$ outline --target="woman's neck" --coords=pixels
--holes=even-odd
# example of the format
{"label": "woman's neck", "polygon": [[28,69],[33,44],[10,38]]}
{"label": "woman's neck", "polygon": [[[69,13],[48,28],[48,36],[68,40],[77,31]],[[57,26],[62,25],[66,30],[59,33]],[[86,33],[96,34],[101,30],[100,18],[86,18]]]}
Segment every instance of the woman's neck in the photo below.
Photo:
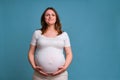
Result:
{"label": "woman's neck", "polygon": [[47,31],[56,31],[55,28],[55,26],[54,25],[50,25],[49,27],[48,25]]}

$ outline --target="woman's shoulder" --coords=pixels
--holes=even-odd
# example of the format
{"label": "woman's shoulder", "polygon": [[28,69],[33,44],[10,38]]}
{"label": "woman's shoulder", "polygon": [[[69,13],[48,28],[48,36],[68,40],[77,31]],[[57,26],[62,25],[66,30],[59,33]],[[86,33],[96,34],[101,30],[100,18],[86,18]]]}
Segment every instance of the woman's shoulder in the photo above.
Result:
{"label": "woman's shoulder", "polygon": [[33,32],[36,34],[41,34],[42,33],[40,29],[37,29]]}
{"label": "woman's shoulder", "polygon": [[67,35],[69,34],[65,31],[63,31],[62,34],[66,36]]}
{"label": "woman's shoulder", "polygon": [[61,35],[62,35],[63,39],[64,38],[68,37],[68,33],[65,31],[63,31]]}

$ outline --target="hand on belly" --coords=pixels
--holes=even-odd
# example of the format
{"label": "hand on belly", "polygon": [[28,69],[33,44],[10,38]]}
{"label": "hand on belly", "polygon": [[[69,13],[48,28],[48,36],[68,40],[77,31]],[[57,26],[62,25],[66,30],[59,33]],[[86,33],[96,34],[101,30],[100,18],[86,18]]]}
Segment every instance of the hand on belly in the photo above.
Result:
{"label": "hand on belly", "polygon": [[42,67],[44,72],[51,73],[53,73],[57,71],[60,66],[64,65],[65,61],[64,57],[57,57],[59,56],[55,57],[50,57],[50,56],[46,58],[38,58],[36,59],[37,63],[37,65]]}

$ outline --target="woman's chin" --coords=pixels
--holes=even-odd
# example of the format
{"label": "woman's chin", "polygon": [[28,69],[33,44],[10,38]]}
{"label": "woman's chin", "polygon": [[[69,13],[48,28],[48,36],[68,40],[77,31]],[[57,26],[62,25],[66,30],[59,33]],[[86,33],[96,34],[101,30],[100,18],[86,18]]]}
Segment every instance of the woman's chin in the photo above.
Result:
{"label": "woman's chin", "polygon": [[47,22],[48,26],[55,25],[55,23],[53,22],[48,22],[48,24]]}

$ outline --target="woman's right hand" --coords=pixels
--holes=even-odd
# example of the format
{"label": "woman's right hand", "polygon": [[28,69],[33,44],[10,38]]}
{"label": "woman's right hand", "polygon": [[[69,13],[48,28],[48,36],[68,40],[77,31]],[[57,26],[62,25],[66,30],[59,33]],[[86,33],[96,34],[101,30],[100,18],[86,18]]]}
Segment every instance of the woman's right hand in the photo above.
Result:
{"label": "woman's right hand", "polygon": [[43,68],[39,66],[35,66],[34,68],[33,66],[33,69],[44,76],[48,76],[48,74],[41,69]]}

